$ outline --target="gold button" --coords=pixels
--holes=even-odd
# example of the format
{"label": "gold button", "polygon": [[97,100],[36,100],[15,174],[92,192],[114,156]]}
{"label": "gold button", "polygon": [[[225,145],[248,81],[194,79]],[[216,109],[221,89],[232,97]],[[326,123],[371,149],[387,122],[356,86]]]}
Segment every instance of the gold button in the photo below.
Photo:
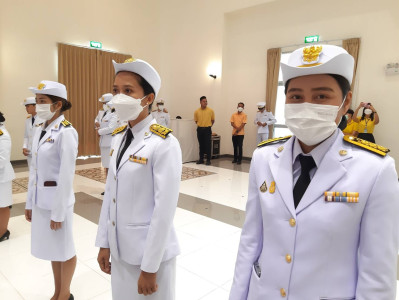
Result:
{"label": "gold button", "polygon": [[345,150],[340,150],[339,153],[341,156],[346,156],[347,155],[347,151]]}
{"label": "gold button", "polygon": [[287,263],[291,263],[292,260],[291,255],[287,254],[286,257],[286,261]]}
{"label": "gold button", "polygon": [[115,226],[115,222],[113,220],[112,225]]}
{"label": "gold button", "polygon": [[113,202],[116,203],[115,197],[114,199],[113,197]]}
{"label": "gold button", "polygon": [[296,223],[296,220],[292,218],[289,220],[289,223],[291,227],[295,227]]}
{"label": "gold button", "polygon": [[281,288],[280,291],[280,293],[282,297],[286,297],[286,292],[284,288]]}

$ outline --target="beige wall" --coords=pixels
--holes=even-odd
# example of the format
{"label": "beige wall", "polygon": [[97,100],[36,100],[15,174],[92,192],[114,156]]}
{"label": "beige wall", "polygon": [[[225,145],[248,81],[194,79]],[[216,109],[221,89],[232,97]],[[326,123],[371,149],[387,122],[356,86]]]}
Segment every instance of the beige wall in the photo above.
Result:
{"label": "beige wall", "polygon": [[16,0],[12,1],[0,0],[0,109],[6,116],[6,126],[12,136],[13,145],[12,154],[12,160],[24,159],[21,153],[23,137],[23,129],[26,113],[20,104],[25,97],[33,95],[26,89],[31,86],[36,86],[42,79],[57,80],[57,42],[88,46],[91,40],[103,42],[103,49],[126,53],[150,61],[155,67],[159,67],[159,10],[158,0],[119,0],[116,8],[115,1],[95,0],[76,1],[78,0],[60,1],[49,0],[29,1]]}

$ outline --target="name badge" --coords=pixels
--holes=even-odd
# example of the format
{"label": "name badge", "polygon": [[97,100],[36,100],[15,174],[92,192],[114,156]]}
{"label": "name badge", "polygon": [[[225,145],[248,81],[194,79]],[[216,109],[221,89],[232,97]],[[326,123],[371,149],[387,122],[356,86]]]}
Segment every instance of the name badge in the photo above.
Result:
{"label": "name badge", "polygon": [[342,192],[326,191],[324,194],[326,203],[327,202],[341,202],[358,203],[359,201],[359,193],[357,192]]}
{"label": "name badge", "polygon": [[148,160],[147,158],[136,156],[134,155],[130,155],[129,160],[129,161],[138,163],[143,164],[147,164]]}

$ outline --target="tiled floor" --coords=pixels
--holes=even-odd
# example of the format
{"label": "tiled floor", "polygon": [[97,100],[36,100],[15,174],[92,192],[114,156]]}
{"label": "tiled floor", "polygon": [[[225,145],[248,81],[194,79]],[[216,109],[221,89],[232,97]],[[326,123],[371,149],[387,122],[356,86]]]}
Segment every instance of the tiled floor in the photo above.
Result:
{"label": "tiled floor", "polygon": [[[178,206],[174,222],[183,253],[177,257],[177,275],[176,300],[227,300],[232,280],[236,255],[242,226],[245,216],[245,207],[247,196],[249,162],[244,160],[242,165],[232,165],[231,159],[224,158],[212,161],[212,166],[199,165],[188,163],[184,165]],[[94,245],[97,228],[97,223],[102,201],[101,193],[104,189],[105,173],[100,167],[99,159],[92,159],[85,161],[79,161],[74,182],[76,197],[74,225],[74,233],[78,262],[71,288],[76,300],[111,300],[110,277],[100,271],[96,259],[98,250]],[[34,300],[49,299],[53,291],[52,273],[50,263],[32,257],[30,253],[30,225],[23,217],[26,196],[28,172],[26,167],[18,166],[13,188],[14,192],[13,198],[14,202],[10,221],[11,239],[0,244],[0,300]]]}

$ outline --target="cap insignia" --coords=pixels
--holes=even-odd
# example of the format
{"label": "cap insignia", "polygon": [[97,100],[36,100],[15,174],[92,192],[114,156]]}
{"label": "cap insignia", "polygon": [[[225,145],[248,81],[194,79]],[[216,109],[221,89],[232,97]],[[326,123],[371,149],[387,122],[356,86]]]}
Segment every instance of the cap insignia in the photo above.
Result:
{"label": "cap insignia", "polygon": [[43,90],[46,86],[44,83],[40,83],[37,88],[39,90]]}
{"label": "cap insignia", "polygon": [[129,58],[125,60],[124,63],[131,63],[136,61],[136,59],[134,58]]}
{"label": "cap insignia", "polygon": [[320,55],[322,52],[322,46],[309,46],[311,47],[306,47],[303,49],[302,60],[302,61],[304,65],[298,66],[301,67],[307,67],[319,65],[321,63],[318,63]]}

